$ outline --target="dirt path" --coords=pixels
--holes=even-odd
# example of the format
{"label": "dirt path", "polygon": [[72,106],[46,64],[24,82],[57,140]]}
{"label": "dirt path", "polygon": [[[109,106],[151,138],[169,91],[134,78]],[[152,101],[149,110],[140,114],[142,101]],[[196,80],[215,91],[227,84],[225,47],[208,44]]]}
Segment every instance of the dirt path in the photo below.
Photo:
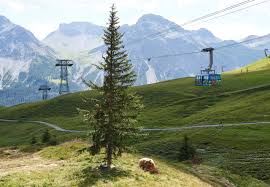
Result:
{"label": "dirt path", "polygon": [[70,130],[64,129],[54,124],[46,122],[40,121],[33,121],[29,120],[31,121],[25,120],[14,120],[4,119],[0,119],[0,122],[4,122],[19,123],[34,123],[44,125],[54,129],[57,131],[64,132],[77,133],[81,133],[86,131]]}
{"label": "dirt path", "polygon": [[270,122],[247,122],[243,123],[238,123],[232,124],[234,123],[228,124],[213,124],[197,125],[193,125],[185,127],[175,128],[146,128],[141,130],[144,131],[171,131],[175,132],[176,131],[180,131],[192,129],[197,129],[214,128],[221,128],[242,126],[257,125],[265,125],[263,126],[269,125],[270,127]]}
{"label": "dirt path", "polygon": [[[220,128],[244,126],[255,125],[262,125],[266,126],[269,125],[270,127],[270,122],[245,122],[241,123],[237,123],[219,124],[206,124],[202,125],[196,124],[190,126],[175,128],[144,128],[140,130],[144,132],[163,131],[169,131],[174,132],[187,130],[192,129],[196,129],[215,128]],[[20,123],[34,123],[42,125],[45,125],[56,130],[56,131],[74,133],[86,133],[87,131],[72,130],[64,129],[54,124],[53,124],[46,122],[41,121],[21,120],[14,120],[4,119],[0,119],[0,122],[5,122]]]}

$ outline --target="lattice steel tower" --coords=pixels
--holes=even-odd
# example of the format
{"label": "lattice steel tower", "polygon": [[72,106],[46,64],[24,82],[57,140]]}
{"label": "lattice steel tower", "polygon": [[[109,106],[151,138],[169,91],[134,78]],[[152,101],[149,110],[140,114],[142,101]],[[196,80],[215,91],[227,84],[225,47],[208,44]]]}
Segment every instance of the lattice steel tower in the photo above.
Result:
{"label": "lattice steel tower", "polygon": [[71,67],[73,65],[72,60],[62,59],[58,59],[57,62],[56,66],[60,66],[60,83],[59,94],[61,95],[67,93],[69,93],[70,89],[69,91],[68,75],[68,67]]}
{"label": "lattice steel tower", "polygon": [[42,91],[42,98],[43,100],[47,100],[48,96],[48,91],[52,90],[50,89],[52,88],[48,87],[47,83],[46,85],[41,85],[39,89],[39,91]]}
{"label": "lattice steel tower", "polygon": [[265,54],[265,57],[268,57],[268,49],[266,49],[264,50]]}

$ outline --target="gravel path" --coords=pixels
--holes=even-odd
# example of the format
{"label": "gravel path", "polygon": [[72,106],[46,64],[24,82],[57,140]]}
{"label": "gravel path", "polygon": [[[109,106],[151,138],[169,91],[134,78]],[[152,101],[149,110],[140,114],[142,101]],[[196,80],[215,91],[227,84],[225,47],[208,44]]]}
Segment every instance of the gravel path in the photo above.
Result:
{"label": "gravel path", "polygon": [[[174,132],[187,130],[191,129],[195,129],[214,128],[222,128],[238,126],[260,125],[265,125],[263,126],[270,125],[270,122],[245,122],[243,123],[239,123],[217,124],[213,124],[197,125],[193,125],[184,127],[174,128],[144,128],[140,130],[144,132],[163,131],[169,131]],[[34,123],[38,124],[45,125],[56,130],[56,131],[74,133],[84,133],[87,131],[71,130],[65,129],[60,127],[55,124],[50,123],[42,121],[23,120],[14,120],[4,119],[0,119],[0,122],[5,122],[20,123]]]}

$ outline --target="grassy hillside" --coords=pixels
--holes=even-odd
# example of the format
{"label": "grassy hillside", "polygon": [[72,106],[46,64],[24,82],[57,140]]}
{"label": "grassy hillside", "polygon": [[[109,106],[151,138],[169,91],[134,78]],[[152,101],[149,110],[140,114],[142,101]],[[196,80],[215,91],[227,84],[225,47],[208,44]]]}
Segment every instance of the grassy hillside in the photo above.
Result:
{"label": "grassy hillside", "polygon": [[[216,168],[222,168],[223,170],[243,176],[248,176],[262,180],[270,184],[270,151],[269,147],[270,141],[270,125],[266,126],[258,125],[250,125],[246,127],[233,127],[206,129],[187,130],[182,132],[156,132],[150,133],[147,137],[136,144],[136,149],[142,154],[146,154],[150,156],[157,155],[166,160],[170,160],[177,161],[182,140],[185,134],[191,138],[193,144],[196,148],[199,156],[203,159],[203,165],[210,166]],[[231,179],[234,184],[238,184],[240,186],[245,186],[240,179]],[[210,170],[205,170],[207,174]],[[218,172],[213,172],[219,175]],[[225,176],[230,178],[230,175]]]}
{"label": "grassy hillside", "polygon": [[[187,78],[174,80],[151,85],[137,87],[133,88],[136,92],[142,96],[145,107],[140,117],[140,125],[144,127],[177,127],[198,124],[232,123],[258,121],[270,121],[270,68],[268,68],[268,62],[270,59],[265,59],[249,66],[249,71],[235,71],[226,73],[222,75],[222,85],[215,87],[195,87],[193,78]],[[177,165],[182,168],[183,167],[201,177],[214,182],[223,181],[228,181],[239,186],[267,186],[262,180],[270,185],[270,162],[269,147],[270,141],[269,136],[270,130],[270,126],[251,125],[246,127],[238,127],[207,129],[195,129],[182,132],[152,133],[136,141],[135,147],[141,155],[158,156],[167,162],[177,162],[177,154],[184,134],[189,135],[198,151],[199,156],[204,159],[202,166],[192,167],[185,165]],[[54,99],[31,104],[27,104],[6,108],[0,108],[0,118],[19,119],[36,119],[51,122],[65,128],[79,130],[88,128],[86,124],[81,120],[78,114],[77,108],[86,108],[91,106],[82,102],[83,98],[91,99],[98,96],[96,93],[87,91],[79,93],[65,95]],[[0,122],[0,125],[4,125],[7,127],[0,126],[0,133],[6,133],[0,146],[27,144],[29,140],[30,129],[32,128],[38,131],[45,127],[40,127],[25,123],[15,124],[19,132],[12,131],[11,124]],[[73,135],[54,132],[60,140],[65,139],[74,138]],[[20,139],[17,137],[26,137]]]}
{"label": "grassy hillside", "polygon": [[85,143],[76,141],[77,142],[70,142],[54,147],[49,147],[44,149],[37,153],[30,155],[25,155],[17,156],[12,158],[0,157],[1,164],[0,169],[0,186],[45,186],[83,186],[81,187],[90,186],[136,186],[140,187],[157,186],[180,186],[184,187],[197,186],[210,187],[211,185],[192,175],[182,171],[176,167],[171,166],[160,160],[155,160],[160,171],[160,175],[152,175],[141,170],[138,166],[138,161],[141,157],[137,155],[126,154],[114,164],[119,167],[111,172],[102,172],[96,168],[100,163],[100,159],[102,159],[102,155],[92,156],[86,152],[80,151],[89,146]]}
{"label": "grassy hillside", "polygon": [[270,69],[270,58],[267,58],[263,59],[258,61],[258,62],[245,66],[233,71],[227,73],[239,73],[259,71],[266,70]]}
{"label": "grassy hillside", "polygon": [[0,145],[1,147],[6,146],[13,146],[25,144],[30,142],[32,136],[41,136],[42,132],[43,132],[48,128],[44,126],[39,126],[32,124],[22,123],[24,124],[5,123],[6,124],[0,123],[0,135],[1,133],[0,140]]}
{"label": "grassy hillside", "polygon": [[[145,127],[164,127],[181,126],[196,123],[207,123],[232,122],[255,121],[270,120],[269,111],[270,107],[266,101],[269,100],[270,94],[267,93],[270,88],[270,81],[269,77],[270,71],[268,69],[260,71],[255,71],[247,73],[233,74],[225,74],[222,76],[223,80],[222,85],[215,87],[195,87],[193,78],[187,78],[164,82],[156,84],[133,88],[142,96],[145,108],[141,116],[141,125]],[[92,92],[82,92],[58,97],[51,100],[37,103],[21,105],[9,108],[0,109],[0,118],[23,118],[43,120],[58,124],[59,126],[72,129],[85,129],[86,125],[79,119],[77,108],[81,108],[92,107],[82,102],[82,98],[92,98],[97,96]]]}
{"label": "grassy hillside", "polygon": [[29,123],[21,122],[23,123],[0,122],[0,135],[1,133],[0,140],[0,147],[11,146],[19,146],[23,145],[26,146],[30,144],[32,138],[34,137],[37,139],[38,143],[41,143],[41,138],[43,133],[47,130],[49,130],[49,132],[52,136],[56,136],[58,141],[63,141],[68,140],[79,137],[83,137],[86,135],[82,133],[70,134],[72,133],[60,132],[56,131],[46,126],[34,123]]}

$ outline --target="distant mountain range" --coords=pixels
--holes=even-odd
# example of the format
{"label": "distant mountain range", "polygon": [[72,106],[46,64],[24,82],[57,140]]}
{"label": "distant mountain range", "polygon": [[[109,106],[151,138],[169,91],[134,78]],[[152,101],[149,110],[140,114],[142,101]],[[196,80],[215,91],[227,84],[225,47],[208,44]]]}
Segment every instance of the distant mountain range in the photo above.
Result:
{"label": "distant mountain range", "polygon": [[[72,91],[78,91],[86,88],[82,82],[80,78],[90,79],[98,83],[102,83],[102,72],[97,71],[94,65],[101,60],[101,55],[105,50],[102,39],[104,27],[85,22],[75,22],[68,24],[60,24],[59,29],[51,33],[42,41],[37,40],[32,33],[20,26],[14,24],[3,16],[0,16],[0,91],[0,105],[10,105],[39,99],[38,87],[42,84],[48,83],[52,88],[51,96],[57,95],[59,78],[59,69],[55,68],[56,58],[69,58],[74,61],[74,65],[70,71],[70,83]],[[148,84],[166,80],[195,75],[199,73],[200,69],[207,66],[208,62],[208,54],[198,54],[166,57],[162,58],[153,58],[149,61],[145,59],[152,57],[196,51],[206,47],[217,47],[236,42],[234,41],[224,41],[218,38],[206,29],[192,30],[187,30],[172,22],[158,15],[149,14],[143,16],[133,25],[122,25],[121,30],[124,34],[124,42],[129,53],[129,56],[138,76],[137,85]],[[217,71],[220,71],[222,66],[226,70],[234,69],[250,63],[264,56],[262,49],[270,45],[270,39],[266,39],[259,42],[237,46],[216,51],[214,65]],[[159,32],[161,34],[153,35],[151,34]],[[14,99],[18,92],[17,99]]]}
{"label": "distant mountain range", "polygon": [[78,53],[98,47],[103,44],[102,36],[103,34],[103,29],[105,28],[86,22],[72,22],[74,23],[66,24],[60,24],[59,29],[56,31],[49,34],[43,41],[45,44],[51,47],[59,54],[63,56],[69,55],[67,56],[75,55],[75,57]]}
{"label": "distant mountain range", "polygon": [[[270,34],[268,35],[267,35],[264,37],[255,41],[250,41],[249,43],[245,44],[244,45],[250,48],[256,49],[259,50],[269,49],[270,51]],[[247,37],[242,40],[239,41],[247,40],[251,40],[255,38],[260,37],[255,35],[251,35]]]}
{"label": "distant mountain range", "polygon": [[4,16],[0,16],[0,91],[0,105],[5,105],[16,104],[22,102],[26,100],[29,101],[33,100],[37,94],[37,90],[35,87],[43,83],[45,79],[49,73],[54,67],[52,66],[56,57],[56,55],[54,51],[35,38],[33,34],[29,31],[20,26],[16,25],[11,22],[6,18]]}

